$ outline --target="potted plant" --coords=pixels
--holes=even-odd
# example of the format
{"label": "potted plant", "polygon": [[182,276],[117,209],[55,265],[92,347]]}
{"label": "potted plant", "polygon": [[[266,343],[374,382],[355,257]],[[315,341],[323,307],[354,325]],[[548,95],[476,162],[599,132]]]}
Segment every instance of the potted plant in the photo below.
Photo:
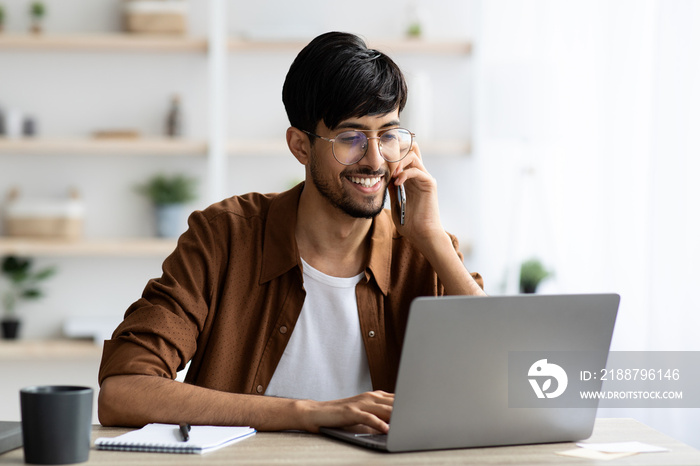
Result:
{"label": "potted plant", "polygon": [[0,6],[0,33],[2,33],[4,29],[5,15],[5,11],[3,6],[1,4]]}
{"label": "potted plant", "polygon": [[31,32],[37,34],[41,33],[43,30],[43,20],[46,14],[46,8],[43,2],[32,2],[29,11],[31,19]]}
{"label": "potted plant", "polygon": [[520,270],[520,280],[519,285],[521,293],[535,293],[540,283],[545,279],[551,276],[553,272],[547,271],[539,260],[533,258],[522,263]]}
{"label": "potted plant", "polygon": [[33,262],[31,258],[22,258],[12,255],[3,257],[1,272],[8,286],[3,292],[2,297],[4,312],[2,320],[2,337],[8,339],[17,339],[20,322],[17,313],[17,306],[23,300],[33,300],[41,298],[44,294],[39,284],[56,273],[55,267],[47,267],[37,271],[33,271]]}
{"label": "potted plant", "polygon": [[422,29],[422,12],[419,8],[415,3],[409,4],[408,19],[408,25],[406,29],[406,34],[408,38],[416,39],[421,37],[423,32]]}
{"label": "potted plant", "polygon": [[421,37],[422,33],[422,28],[420,23],[418,22],[414,22],[408,26],[406,33],[409,38],[417,38]]}
{"label": "potted plant", "polygon": [[156,213],[157,231],[158,236],[170,238],[177,237],[182,231],[183,207],[185,203],[196,199],[196,179],[179,174],[170,176],[159,174],[154,176],[144,184],[137,187],[138,191],[148,197],[154,205]]}

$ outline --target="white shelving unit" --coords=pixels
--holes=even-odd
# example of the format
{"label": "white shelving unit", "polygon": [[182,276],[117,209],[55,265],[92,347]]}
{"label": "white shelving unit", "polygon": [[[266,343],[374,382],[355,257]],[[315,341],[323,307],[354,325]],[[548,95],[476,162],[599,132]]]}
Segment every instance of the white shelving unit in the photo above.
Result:
{"label": "white shelving unit", "polygon": [[[306,40],[253,40],[228,37],[226,30],[227,2],[223,0],[208,0],[207,37],[141,35],[122,33],[68,33],[22,34],[6,32],[0,35],[0,52],[7,51],[30,54],[52,52],[78,54],[110,53],[131,54],[153,53],[176,54],[194,54],[206,57],[208,88],[207,107],[209,123],[206,137],[201,139],[171,139],[150,136],[131,139],[104,139],[85,137],[49,137],[8,139],[0,137],[0,161],[5,155],[48,156],[116,157],[121,156],[191,157],[203,159],[206,166],[207,201],[215,202],[226,196],[223,178],[229,157],[261,157],[285,153],[287,149],[284,140],[248,139],[229,139],[226,133],[227,108],[225,103],[228,61],[240,54],[269,54],[273,61],[278,53],[296,53],[306,44]],[[0,237],[0,253],[12,252],[33,255],[64,256],[117,256],[120,249],[127,256],[149,256],[166,253],[175,243],[156,239],[91,239],[75,242],[48,241]],[[371,41],[370,46],[390,53],[421,57],[442,56],[468,57],[472,50],[471,42],[463,40],[387,39]],[[441,141],[421,141],[421,147],[424,151],[436,154],[465,155],[471,153],[471,143],[465,140]]]}
{"label": "white shelving unit", "polygon": [[[11,154],[60,156],[69,154],[93,157],[122,155],[127,156],[200,157],[206,160],[210,202],[215,202],[225,196],[222,177],[227,158],[240,156],[255,157],[284,153],[287,148],[283,140],[229,140],[225,133],[226,110],[223,106],[226,75],[226,62],[231,54],[244,53],[261,53],[296,52],[305,46],[305,41],[255,41],[228,38],[216,18],[226,13],[212,14],[209,38],[129,35],[117,33],[93,34],[4,34],[0,35],[0,51],[7,50],[26,53],[35,51],[116,52],[136,53],[147,52],[207,54],[209,66],[209,115],[211,123],[208,140],[195,140],[146,137],[130,139],[66,138],[0,138],[0,156]],[[92,239],[76,242],[70,242],[7,238],[0,238],[0,253],[13,253],[37,256],[143,256],[164,255],[171,251],[175,242],[155,239]],[[420,55],[440,55],[469,56],[472,47],[469,41],[447,41],[402,39],[377,41],[368,45],[392,53]],[[469,154],[471,150],[469,141],[422,142],[422,150],[440,154]],[[211,0],[211,10],[225,8],[220,0]]]}
{"label": "white shelving unit", "polygon": [[[426,39],[402,39],[402,18],[395,18],[396,27],[390,30],[367,21],[361,7],[330,20],[341,8],[327,3],[284,28],[277,26],[292,6],[277,0],[273,7],[228,0],[190,1],[189,36],[158,36],[121,33],[117,17],[120,0],[74,0],[67,6],[60,0],[47,0],[49,15],[45,33],[38,35],[25,33],[25,0],[1,0],[8,13],[5,31],[0,34],[0,107],[35,117],[39,136],[32,138],[0,138],[0,205],[11,188],[18,187],[21,195],[58,196],[75,187],[85,201],[84,239],[76,241],[0,237],[0,255],[13,254],[35,257],[38,265],[56,265],[59,272],[48,285],[46,298],[28,307],[23,339],[61,338],[61,323],[74,318],[119,318],[149,280],[160,275],[162,261],[175,249],[176,241],[151,237],[154,227],[149,204],[134,188],[155,172],[186,173],[199,179],[199,199],[188,206],[196,210],[231,195],[250,191],[279,192],[303,176],[303,169],[290,156],[283,136],[287,123],[280,97],[282,80],[295,55],[321,30],[350,30],[366,38],[369,46],[387,52],[403,68],[414,96],[419,95],[411,79],[419,75],[431,92],[423,93],[433,105],[423,120],[411,119],[411,111],[405,113],[406,124],[412,125],[432,173],[441,180],[441,194],[455,205],[441,202],[441,210],[458,224],[447,228],[458,236],[465,254],[469,248],[468,234],[460,234],[459,227],[469,226],[464,207],[470,193],[462,188],[462,173],[469,180],[471,79],[472,44],[466,38],[474,11],[463,3],[436,5],[433,27],[426,26]],[[182,138],[161,137],[169,98],[176,93],[181,97],[184,121]],[[138,132],[139,138],[96,138],[93,132],[113,130]],[[378,14],[396,8],[377,4]],[[430,122],[424,131],[417,122]]]}

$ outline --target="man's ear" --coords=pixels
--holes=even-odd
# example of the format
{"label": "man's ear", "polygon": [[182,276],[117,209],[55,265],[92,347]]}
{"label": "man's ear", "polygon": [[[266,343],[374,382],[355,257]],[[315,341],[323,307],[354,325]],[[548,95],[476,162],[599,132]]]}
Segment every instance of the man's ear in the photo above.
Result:
{"label": "man's ear", "polygon": [[306,134],[300,130],[294,127],[288,127],[286,134],[286,138],[289,149],[301,164],[306,166],[310,160],[310,141]]}

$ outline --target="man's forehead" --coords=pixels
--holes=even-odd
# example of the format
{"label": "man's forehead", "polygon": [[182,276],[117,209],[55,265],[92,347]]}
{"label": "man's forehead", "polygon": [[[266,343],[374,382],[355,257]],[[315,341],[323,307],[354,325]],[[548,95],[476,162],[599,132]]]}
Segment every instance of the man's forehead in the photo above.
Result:
{"label": "man's forehead", "polygon": [[398,109],[395,109],[394,111],[382,114],[372,115],[367,115],[359,117],[351,117],[340,122],[334,129],[343,129],[347,128],[352,129],[364,129],[368,130],[375,129],[380,129],[398,125],[400,121]]}

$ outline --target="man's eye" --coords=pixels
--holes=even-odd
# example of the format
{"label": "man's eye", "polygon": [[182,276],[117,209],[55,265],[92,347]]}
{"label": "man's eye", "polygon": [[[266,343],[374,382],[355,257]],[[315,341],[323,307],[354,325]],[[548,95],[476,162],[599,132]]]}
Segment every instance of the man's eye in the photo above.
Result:
{"label": "man's eye", "polygon": [[359,134],[352,134],[348,135],[340,135],[336,140],[342,144],[351,146],[363,144],[365,138]]}

